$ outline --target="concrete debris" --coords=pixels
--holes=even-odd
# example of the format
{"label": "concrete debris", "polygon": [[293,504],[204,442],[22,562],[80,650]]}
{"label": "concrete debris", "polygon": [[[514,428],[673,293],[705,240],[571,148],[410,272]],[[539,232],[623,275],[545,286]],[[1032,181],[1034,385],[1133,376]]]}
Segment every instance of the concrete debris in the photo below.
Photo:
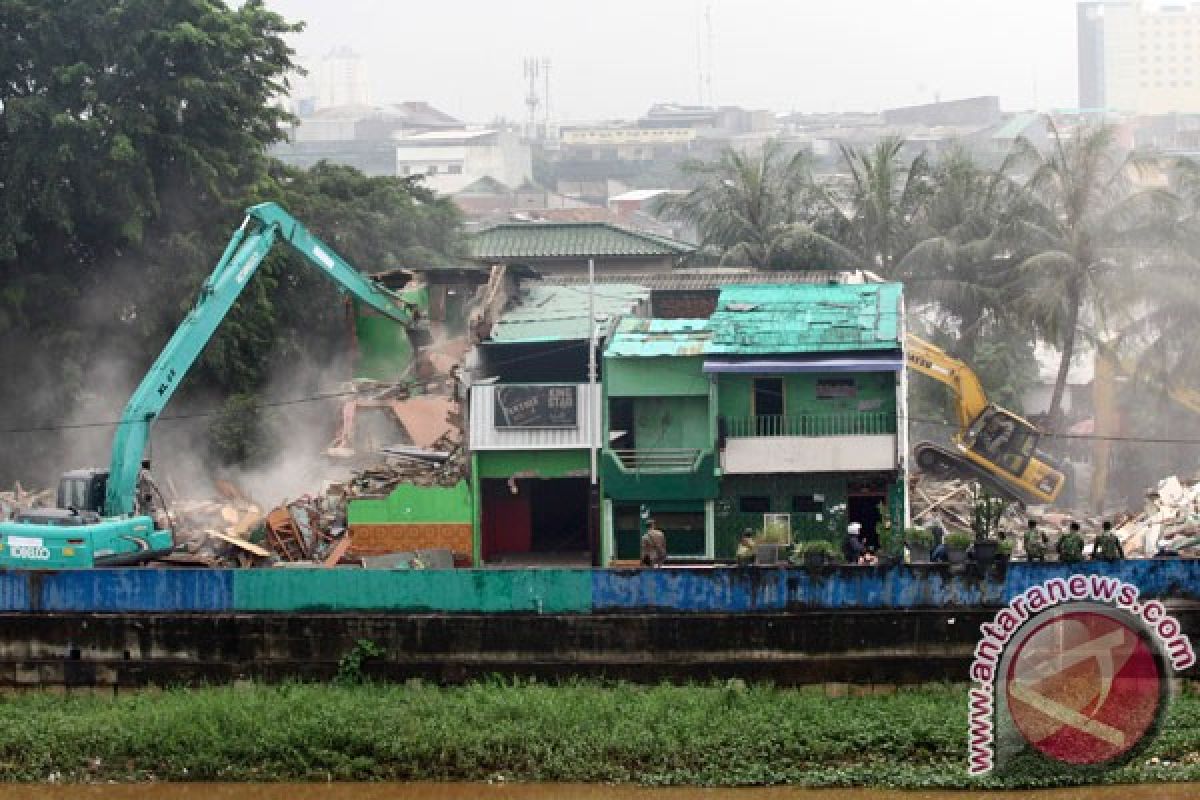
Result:
{"label": "concrete debris", "polygon": [[1114,521],[1114,531],[1122,542],[1126,555],[1132,557],[1152,557],[1158,555],[1200,556],[1200,480],[1181,480],[1174,475],[1161,480],[1156,488],[1147,492],[1145,505],[1140,514],[1126,515],[1124,519]]}
{"label": "concrete debris", "polygon": [[54,490],[27,490],[22,487],[21,482],[16,482],[12,491],[0,492],[0,521],[11,519],[21,512],[37,508],[51,508],[55,506],[56,500],[56,494]]}

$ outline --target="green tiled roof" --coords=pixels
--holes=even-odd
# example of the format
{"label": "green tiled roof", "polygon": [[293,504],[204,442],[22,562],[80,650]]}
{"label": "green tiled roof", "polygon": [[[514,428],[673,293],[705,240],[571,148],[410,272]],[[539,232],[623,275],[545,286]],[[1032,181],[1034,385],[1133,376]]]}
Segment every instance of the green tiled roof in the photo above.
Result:
{"label": "green tiled roof", "polygon": [[469,237],[469,248],[472,259],[494,259],[547,258],[601,256],[674,256],[687,254],[696,249],[692,245],[666,237],[627,229],[607,223],[573,223],[532,222],[528,223],[505,223],[481,230]]}
{"label": "green tiled roof", "polygon": [[[492,330],[491,342],[505,343],[587,339],[590,334],[588,316],[589,300],[587,287],[554,286],[538,283],[526,283],[515,306],[504,312]],[[649,299],[649,291],[641,286],[629,284],[605,284],[595,288],[596,331],[598,337],[606,336],[611,323],[620,316],[629,313],[640,303]]]}
{"label": "green tiled roof", "polygon": [[735,286],[722,289],[716,310],[709,323],[713,334],[706,353],[740,355],[891,350],[901,349],[900,316],[902,286],[897,282],[855,285],[791,285]]}
{"label": "green tiled roof", "polygon": [[706,319],[652,319],[624,318],[619,324],[605,351],[606,357],[703,356],[712,334]]}

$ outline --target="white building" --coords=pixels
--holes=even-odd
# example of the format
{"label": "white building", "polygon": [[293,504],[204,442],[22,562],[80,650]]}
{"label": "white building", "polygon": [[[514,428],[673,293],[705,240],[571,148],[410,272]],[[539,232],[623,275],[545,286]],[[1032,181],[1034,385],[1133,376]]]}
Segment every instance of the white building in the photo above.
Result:
{"label": "white building", "polygon": [[505,130],[483,129],[479,130],[433,131],[396,138],[396,174],[400,176],[419,174],[426,176],[425,185],[441,193],[454,193],[482,178],[489,177],[509,187],[516,187],[532,179],[532,159],[530,147],[516,134]]}
{"label": "white building", "polygon": [[1083,0],[1077,8],[1079,106],[1085,109],[1102,109],[1146,115],[1200,112],[1200,2],[1157,3],[1140,0]]}
{"label": "white building", "polygon": [[321,109],[348,106],[370,106],[370,98],[367,63],[362,57],[347,47],[340,47],[333,50],[320,61],[315,72],[316,108]]}

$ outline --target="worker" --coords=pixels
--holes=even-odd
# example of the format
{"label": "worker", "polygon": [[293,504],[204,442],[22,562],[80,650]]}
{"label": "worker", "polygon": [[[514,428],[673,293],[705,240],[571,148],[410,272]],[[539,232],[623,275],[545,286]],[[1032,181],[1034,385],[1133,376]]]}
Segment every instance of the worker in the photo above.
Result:
{"label": "worker", "polygon": [[843,553],[847,564],[858,564],[865,551],[865,546],[861,539],[861,524],[857,522],[851,522],[847,527],[847,532],[846,539],[843,545]]}
{"label": "worker", "polygon": [[1094,543],[1092,555],[1093,560],[1115,561],[1123,560],[1125,556],[1122,545],[1118,537],[1112,532],[1112,522],[1105,520],[1102,526],[1102,531],[1097,537]]}
{"label": "worker", "polygon": [[641,538],[641,565],[658,568],[662,566],[667,560],[667,547],[665,534],[657,527],[654,518],[647,518],[646,529]]}
{"label": "worker", "polygon": [[945,533],[945,528],[939,512],[935,511],[931,516],[927,527],[931,536],[931,542],[930,561],[935,563],[947,561],[945,543],[944,545]]}
{"label": "worker", "polygon": [[1055,548],[1059,561],[1071,563],[1082,560],[1084,544],[1080,523],[1073,521],[1069,525],[1068,533],[1062,535],[1055,544]]}
{"label": "worker", "polygon": [[1044,561],[1047,551],[1047,538],[1044,533],[1039,532],[1036,520],[1030,518],[1027,522],[1027,528],[1023,542],[1027,561]]}
{"label": "worker", "polygon": [[738,565],[745,566],[753,563],[755,559],[756,547],[754,532],[751,528],[745,528],[739,541],[735,556]]}

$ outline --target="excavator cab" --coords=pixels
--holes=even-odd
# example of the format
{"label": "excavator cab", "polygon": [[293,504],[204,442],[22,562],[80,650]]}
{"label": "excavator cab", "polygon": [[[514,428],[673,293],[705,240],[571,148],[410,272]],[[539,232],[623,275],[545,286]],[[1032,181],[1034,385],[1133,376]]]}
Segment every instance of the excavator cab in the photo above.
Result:
{"label": "excavator cab", "polygon": [[108,475],[108,470],[91,468],[70,471],[62,475],[58,489],[56,503],[58,509],[74,509],[78,511],[103,512]]}
{"label": "excavator cab", "polygon": [[[1030,422],[1004,409],[989,404],[962,435],[960,443],[963,454],[979,472],[982,481],[1023,503],[1049,503],[1058,495],[1064,480],[1064,475],[1051,459],[1038,449],[1042,432]],[[992,478],[1005,473],[1009,476],[1001,483]]]}

